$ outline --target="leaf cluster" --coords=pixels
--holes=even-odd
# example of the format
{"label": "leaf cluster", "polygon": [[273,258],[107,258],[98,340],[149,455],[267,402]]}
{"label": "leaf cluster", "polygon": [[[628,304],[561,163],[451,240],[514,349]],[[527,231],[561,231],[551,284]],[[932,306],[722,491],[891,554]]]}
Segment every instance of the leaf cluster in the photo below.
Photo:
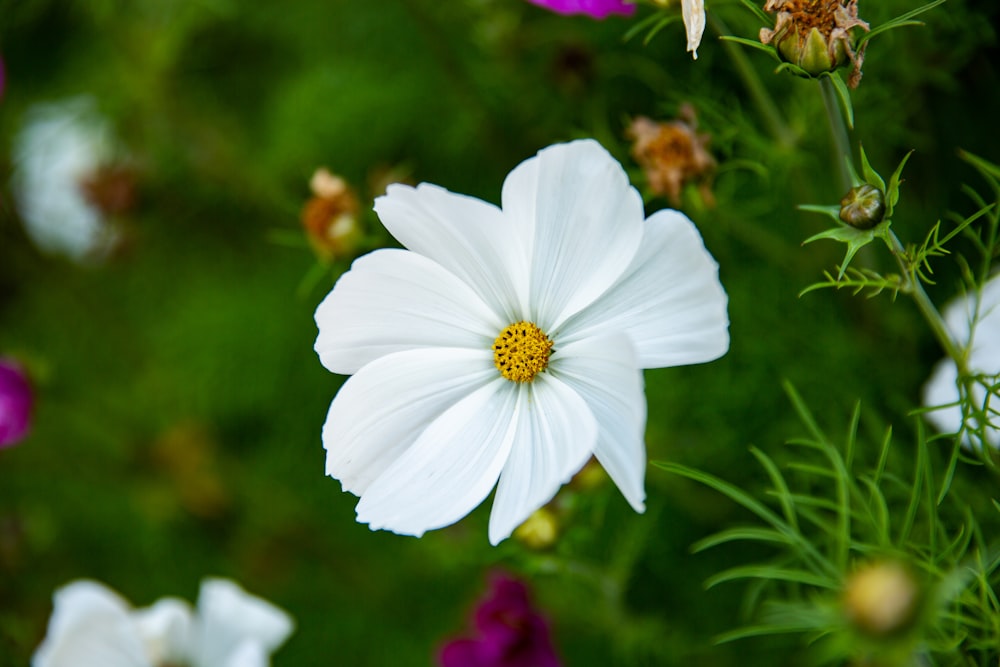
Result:
{"label": "leaf cluster", "polygon": [[[845,660],[868,661],[891,665],[912,665],[918,657],[928,664],[995,665],[1000,653],[1000,603],[996,591],[1000,583],[1000,542],[995,541],[1000,505],[994,498],[992,508],[973,507],[952,490],[950,475],[940,480],[930,443],[919,423],[912,449],[897,442],[890,426],[876,444],[859,437],[860,404],[856,405],[841,445],[821,428],[795,389],[786,382],[785,390],[808,435],[788,441],[794,452],[783,466],[756,446],[750,450],[768,476],[767,502],[718,477],[676,463],[656,462],[656,467],[705,485],[748,510],[755,520],[752,524],[727,528],[703,539],[692,547],[695,552],[734,542],[749,542],[768,546],[775,554],[763,562],[735,566],[710,577],[705,586],[740,580],[748,582],[748,624],[716,638],[720,643],[762,635],[799,634],[807,639],[818,664],[838,664]],[[906,564],[920,588],[919,605],[913,621],[899,632],[877,636],[854,623],[845,607],[844,592],[853,572],[862,565],[883,560]],[[866,452],[878,452],[874,465],[861,462]]]}

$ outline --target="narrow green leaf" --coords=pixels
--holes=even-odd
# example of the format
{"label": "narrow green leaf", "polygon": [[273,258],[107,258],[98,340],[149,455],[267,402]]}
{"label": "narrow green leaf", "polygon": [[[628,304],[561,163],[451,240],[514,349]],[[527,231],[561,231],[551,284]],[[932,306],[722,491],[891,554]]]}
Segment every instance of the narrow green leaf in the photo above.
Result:
{"label": "narrow green leaf", "polygon": [[887,548],[891,543],[891,517],[886,500],[880,489],[875,481],[863,476],[859,481],[868,487],[869,491],[868,511],[878,539],[878,545],[883,548]]}
{"label": "narrow green leaf", "polygon": [[623,36],[623,41],[628,42],[640,33],[664,18],[662,14],[658,13],[654,13],[635,23],[627,30]]}
{"label": "narrow green leaf", "polygon": [[854,130],[854,115],[850,92],[846,84],[838,73],[835,71],[822,75],[830,79],[837,96],[838,100],[845,117],[848,128]]}
{"label": "narrow green leaf", "polygon": [[742,579],[759,578],[796,583],[828,589],[836,588],[839,583],[830,578],[799,569],[778,567],[769,565],[747,565],[734,567],[719,573],[709,578],[705,583],[705,588],[712,588],[719,584]]}
{"label": "narrow green leaf", "polygon": [[793,530],[798,530],[798,525],[793,504],[790,499],[790,494],[789,489],[783,477],[772,459],[761,450],[756,447],[751,447],[750,450],[767,472],[775,488],[775,492],[782,507],[786,520]]}
{"label": "narrow green leaf", "polygon": [[719,545],[734,541],[755,541],[790,545],[791,543],[787,535],[773,529],[750,527],[736,527],[738,528],[727,529],[706,537],[694,543],[691,547],[692,553],[697,553]]}
{"label": "narrow green leaf", "polygon": [[654,37],[661,31],[670,24],[679,21],[680,17],[673,15],[669,15],[662,18],[647,34],[643,41],[643,46],[648,46]]}
{"label": "narrow green leaf", "polygon": [[905,165],[912,154],[914,150],[910,150],[903,158],[892,175],[889,182],[888,187],[885,191],[886,197],[886,219],[891,218],[895,206],[899,198],[899,188],[901,184],[901,174]]}
{"label": "narrow green leaf", "polygon": [[780,62],[780,59],[773,47],[765,45],[758,41],[734,36],[728,35],[724,35],[719,38],[720,40],[725,41],[735,42],[754,49],[765,52],[767,53]]}
{"label": "narrow green leaf", "polygon": [[764,25],[774,25],[774,18],[772,17],[763,10],[759,4],[750,0],[740,0],[741,4],[757,16]]}
{"label": "narrow green leaf", "polygon": [[882,476],[884,472],[887,461],[891,443],[892,431],[891,425],[887,428],[885,437],[883,439],[878,462],[875,471],[874,482],[876,486],[880,487]]}
{"label": "narrow green leaf", "polygon": [[958,153],[960,158],[964,160],[973,166],[985,175],[987,174],[1000,181],[1000,166],[999,166],[965,150],[959,150]]}
{"label": "narrow green leaf", "polygon": [[788,634],[801,632],[811,629],[811,626],[795,625],[797,624],[782,625],[760,624],[762,625],[748,626],[717,635],[714,639],[715,644],[721,644],[748,638],[773,635],[778,634]]}
{"label": "narrow green leaf", "polygon": [[865,43],[877,35],[892,29],[909,25],[920,25],[923,23],[911,20],[915,17],[944,3],[947,0],[935,0],[923,6],[910,11],[876,27],[871,29],[871,31],[863,35],[858,41],[855,49],[860,49]]}
{"label": "narrow green leaf", "polygon": [[[840,207],[836,206],[802,204],[797,206],[798,210],[817,213],[829,216],[839,225],[843,225],[843,224],[839,217]],[[803,243],[807,243],[816,238],[815,236]]]}
{"label": "narrow green leaf", "polygon": [[886,183],[882,178],[872,167],[862,146],[860,146],[860,153],[863,175],[865,182],[872,186],[877,188],[884,193],[886,192]]}

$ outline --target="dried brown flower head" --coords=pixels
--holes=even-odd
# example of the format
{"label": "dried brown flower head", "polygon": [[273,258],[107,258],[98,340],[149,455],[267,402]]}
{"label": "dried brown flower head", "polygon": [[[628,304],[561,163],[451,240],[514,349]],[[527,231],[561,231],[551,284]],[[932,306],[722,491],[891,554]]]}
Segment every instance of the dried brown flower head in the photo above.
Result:
{"label": "dried brown flower head", "polygon": [[775,29],[761,28],[760,39],[763,44],[774,43],[781,57],[812,75],[830,72],[851,61],[853,67],[847,82],[850,87],[856,88],[862,76],[861,69],[866,45],[854,51],[852,32],[856,27],[866,31],[870,29],[868,23],[858,18],[857,0],[767,0],[764,10],[777,13]]}
{"label": "dried brown flower head", "polygon": [[705,202],[709,206],[715,205],[710,186],[717,162],[707,150],[710,139],[708,135],[696,133],[697,122],[693,108],[689,105],[683,105],[676,120],[667,122],[656,122],[642,116],[635,118],[627,131],[627,137],[633,141],[631,154],[644,171],[651,190],[668,198],[672,205],[679,206],[682,189],[688,183],[696,183]]}
{"label": "dried brown flower head", "polygon": [[87,202],[99,210],[106,216],[114,216],[126,213],[134,206],[136,198],[136,175],[134,169],[120,165],[102,165],[90,173],[79,181],[79,188]]}
{"label": "dried brown flower head", "polygon": [[322,260],[329,261],[336,257],[342,257],[352,254],[360,234],[358,220],[359,203],[353,191],[342,178],[333,174],[325,168],[320,168],[313,175],[309,184],[314,196],[306,202],[301,214],[301,219],[311,246]]}

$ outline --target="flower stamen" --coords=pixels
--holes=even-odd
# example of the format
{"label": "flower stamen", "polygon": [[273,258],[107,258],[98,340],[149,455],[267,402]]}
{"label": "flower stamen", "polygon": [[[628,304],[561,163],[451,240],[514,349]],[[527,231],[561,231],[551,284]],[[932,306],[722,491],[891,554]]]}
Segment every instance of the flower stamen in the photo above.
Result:
{"label": "flower stamen", "polygon": [[536,375],[547,367],[553,343],[539,327],[532,322],[520,321],[508,326],[500,332],[493,344],[494,362],[503,377],[513,382],[522,383],[532,381]]}

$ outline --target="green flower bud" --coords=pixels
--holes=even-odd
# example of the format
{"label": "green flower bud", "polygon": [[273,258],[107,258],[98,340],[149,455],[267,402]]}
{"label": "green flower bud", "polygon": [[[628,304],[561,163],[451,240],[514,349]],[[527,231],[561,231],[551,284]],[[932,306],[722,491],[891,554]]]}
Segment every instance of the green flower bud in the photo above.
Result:
{"label": "green flower bud", "polygon": [[826,72],[831,72],[848,61],[849,56],[842,40],[833,41],[832,45],[828,46],[827,41],[818,29],[814,27],[804,37],[795,31],[789,31],[777,44],[778,51],[785,60],[800,67],[813,76]]}
{"label": "green flower bud", "polygon": [[886,211],[883,192],[870,184],[865,184],[852,188],[840,201],[841,207],[839,214],[841,220],[852,227],[864,230],[873,228],[883,220]]}

